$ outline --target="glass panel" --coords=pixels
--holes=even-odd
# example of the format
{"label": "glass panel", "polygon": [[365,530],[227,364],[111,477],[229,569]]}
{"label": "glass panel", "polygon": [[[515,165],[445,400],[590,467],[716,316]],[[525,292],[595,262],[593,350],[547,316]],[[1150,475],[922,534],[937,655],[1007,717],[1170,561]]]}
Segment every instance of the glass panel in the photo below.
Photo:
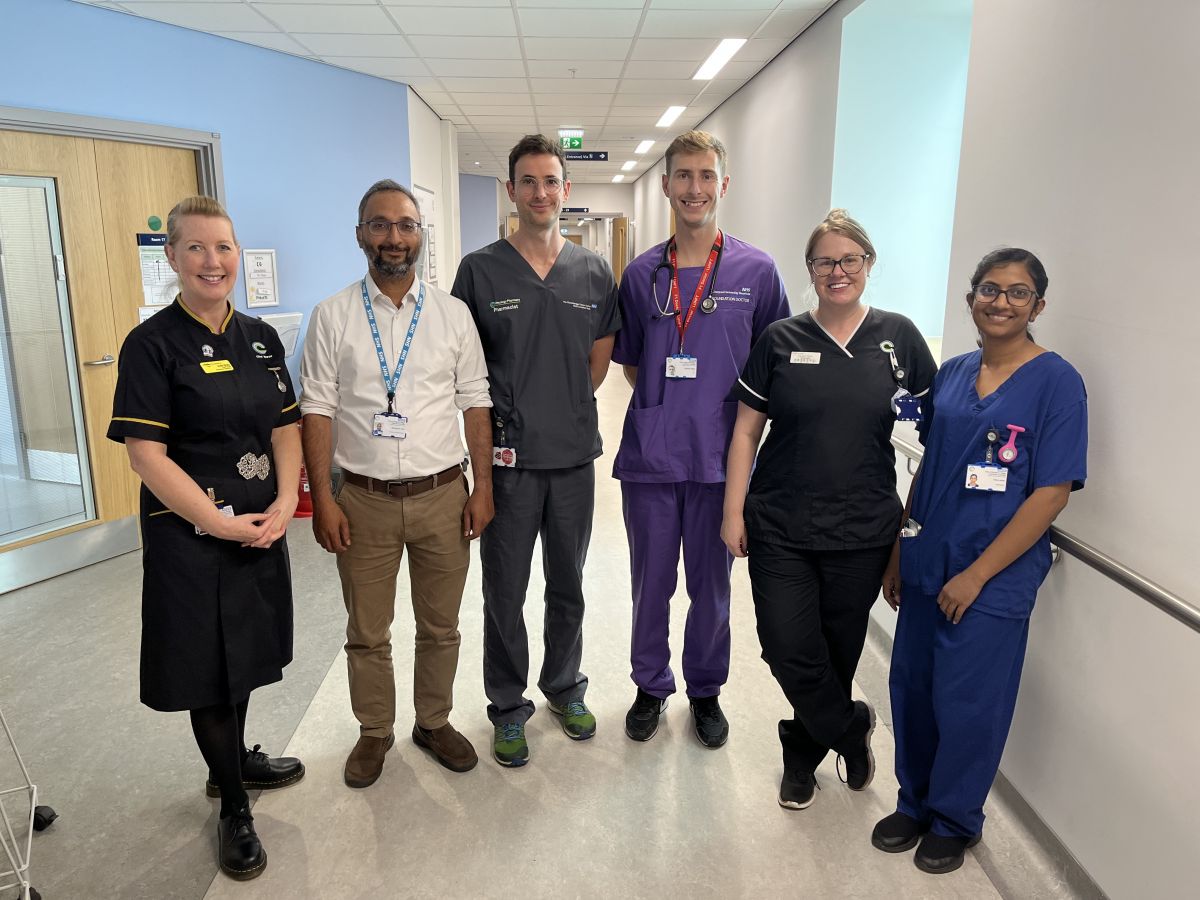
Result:
{"label": "glass panel", "polygon": [[0,175],[0,546],[95,518],[83,431],[53,179]]}

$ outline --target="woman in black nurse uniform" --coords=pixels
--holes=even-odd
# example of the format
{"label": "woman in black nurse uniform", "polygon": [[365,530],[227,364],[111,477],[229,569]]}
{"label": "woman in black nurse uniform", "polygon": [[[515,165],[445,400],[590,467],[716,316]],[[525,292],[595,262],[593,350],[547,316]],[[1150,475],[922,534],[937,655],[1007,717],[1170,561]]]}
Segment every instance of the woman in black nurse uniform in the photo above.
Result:
{"label": "woman in black nurse uniform", "polygon": [[168,217],[167,258],[179,277],[180,293],[172,304],[132,330],[122,348],[109,438],[126,444],[132,467],[142,480],[140,518],[143,546],[141,701],[160,711],[189,711],[195,739],[209,768],[208,795],[221,797],[217,855],[222,869],[237,880],[256,877],[266,865],[266,855],[254,830],[246,790],[279,787],[302,779],[305,767],[295,758],[273,759],[243,743],[249,694],[256,688],[279,680],[292,655],[292,605],[289,562],[284,534],[297,504],[301,456],[297,407],[277,333],[267,324],[234,311],[229,299],[237,279],[239,248],[226,210],[210,197],[190,197],[177,204]]}

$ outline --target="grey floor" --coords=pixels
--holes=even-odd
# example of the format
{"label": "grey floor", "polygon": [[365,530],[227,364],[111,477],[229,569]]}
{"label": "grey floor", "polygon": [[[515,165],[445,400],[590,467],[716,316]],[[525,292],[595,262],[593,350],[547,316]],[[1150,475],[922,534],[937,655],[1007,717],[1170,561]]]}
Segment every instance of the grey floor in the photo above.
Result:
{"label": "grey floor", "polygon": [[[576,745],[563,735],[534,692],[539,709],[529,725],[532,762],[522,770],[503,770],[486,757],[490,736],[481,681],[479,566],[473,565],[462,610],[463,644],[453,720],[485,757],[474,771],[457,775],[440,768],[410,742],[411,624],[401,596],[394,636],[401,716],[382,779],[368,791],[351,791],[340,782],[344,758],[357,737],[340,649],[344,616],[333,561],[314,544],[308,522],[298,520],[289,533],[296,590],[296,659],[282,682],[254,694],[247,737],[272,752],[299,754],[309,769],[303,783],[259,798],[253,812],[271,862],[261,879],[236,884],[217,872],[214,856],[216,806],[203,795],[204,771],[184,714],[156,714],[137,704],[139,559],[132,554],[0,597],[0,701],[42,797],[62,818],[33,841],[31,880],[45,898],[109,898],[572,897],[868,897],[958,898],[1075,896],[1030,835],[1000,803],[990,803],[986,837],[958,873],[934,879],[915,870],[909,853],[890,857],[870,848],[871,824],[894,808],[891,730],[876,729],[877,779],[868,791],[855,795],[838,782],[831,759],[817,773],[822,790],[808,811],[785,812],[775,802],[780,766],[774,722],[787,711],[782,696],[759,657],[744,563],[734,567],[732,675],[722,697],[733,730],[728,746],[713,752],[700,746],[690,731],[686,701],[673,700],[663,728],[647,745],[626,740],[621,726],[634,689],[628,677],[629,575],[618,491],[607,454],[598,465],[597,513],[586,577],[589,597],[584,666],[592,681],[587,699],[600,720],[596,739]],[[888,724],[885,657],[868,645],[858,683]],[[606,445],[615,448],[628,391],[614,373],[599,395]],[[531,579],[528,624],[536,664],[540,645],[540,576]],[[680,597],[672,633],[681,633],[687,598]],[[13,774],[0,742],[0,780]]]}

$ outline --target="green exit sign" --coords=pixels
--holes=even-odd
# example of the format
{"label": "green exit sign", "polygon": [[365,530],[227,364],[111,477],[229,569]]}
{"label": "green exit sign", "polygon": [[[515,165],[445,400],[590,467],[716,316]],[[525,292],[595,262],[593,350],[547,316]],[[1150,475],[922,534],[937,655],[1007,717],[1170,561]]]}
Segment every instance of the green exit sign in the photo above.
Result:
{"label": "green exit sign", "polygon": [[560,137],[561,148],[565,150],[578,150],[583,148],[583,141],[582,137]]}

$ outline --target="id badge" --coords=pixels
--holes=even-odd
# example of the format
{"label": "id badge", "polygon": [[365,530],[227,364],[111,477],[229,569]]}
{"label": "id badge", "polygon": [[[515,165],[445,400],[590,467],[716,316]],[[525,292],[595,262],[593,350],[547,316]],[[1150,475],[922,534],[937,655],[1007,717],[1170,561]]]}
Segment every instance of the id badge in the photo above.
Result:
{"label": "id badge", "polygon": [[516,453],[515,449],[506,447],[494,446],[492,460],[494,466],[505,467],[515,467],[516,463]]}
{"label": "id badge", "polygon": [[389,413],[383,412],[374,414],[372,428],[372,435],[376,437],[398,439],[405,439],[407,435],[406,427],[407,423],[407,418],[397,413]]}
{"label": "id badge", "polygon": [[697,379],[697,357],[680,354],[667,357],[665,364],[665,376],[669,379]]}
{"label": "id badge", "polygon": [[[222,507],[218,507],[219,514],[225,517],[230,518],[234,517],[235,513],[231,505],[227,505]],[[195,534],[198,536],[204,536],[208,534],[197,526],[194,526]]]}
{"label": "id badge", "polygon": [[995,492],[1006,492],[1006,486],[1008,470],[998,465],[990,465],[985,463],[967,465],[966,477],[964,485],[965,489]]}
{"label": "id badge", "polygon": [[898,421],[918,422],[922,421],[922,413],[919,400],[903,388],[899,388],[892,398],[892,407]]}

